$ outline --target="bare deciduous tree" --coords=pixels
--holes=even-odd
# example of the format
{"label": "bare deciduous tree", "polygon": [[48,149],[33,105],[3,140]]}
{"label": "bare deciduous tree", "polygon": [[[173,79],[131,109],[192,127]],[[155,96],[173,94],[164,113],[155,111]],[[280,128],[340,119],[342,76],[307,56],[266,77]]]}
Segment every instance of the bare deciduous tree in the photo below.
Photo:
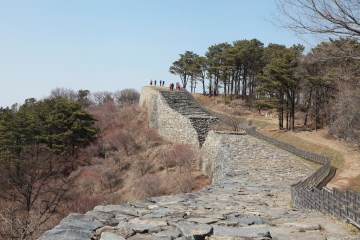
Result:
{"label": "bare deciduous tree", "polygon": [[99,91],[92,93],[92,95],[93,101],[97,104],[103,104],[109,101],[113,101],[114,100],[113,95],[113,93],[108,91]]}
{"label": "bare deciduous tree", "polygon": [[123,89],[125,90],[116,91],[114,94],[115,99],[117,103],[121,106],[122,106],[125,104],[129,104],[134,105],[138,104],[140,96],[139,92],[138,92],[134,89]]}
{"label": "bare deciduous tree", "polygon": [[0,178],[0,204],[5,207],[0,210],[0,222],[1,236],[7,239],[33,239],[42,229],[47,221],[54,215],[65,194],[68,190],[73,181],[63,176],[59,167],[57,172],[50,166],[50,159],[54,157],[51,153],[37,146],[32,146],[22,152],[18,160],[10,163],[1,162],[0,166],[2,170]]}
{"label": "bare deciduous tree", "polygon": [[69,100],[76,101],[78,96],[76,92],[74,90],[66,88],[58,88],[60,87],[53,89],[50,94],[50,98],[58,98],[60,97]]}
{"label": "bare deciduous tree", "polygon": [[148,157],[147,158],[143,157],[141,157],[135,161],[135,166],[139,171],[142,177],[143,176],[147,174],[147,173],[151,171],[153,167],[153,163],[150,161]]}
{"label": "bare deciduous tree", "polygon": [[139,147],[135,141],[133,134],[125,129],[121,129],[119,130],[115,130],[113,135],[110,137],[111,141],[111,145],[118,149],[122,148],[126,155],[127,156],[129,156],[133,154],[135,150],[137,150]]}
{"label": "bare deciduous tree", "polygon": [[239,118],[236,116],[229,116],[225,118],[224,117],[223,122],[226,124],[231,127],[232,131],[238,131],[242,128],[243,120]]}
{"label": "bare deciduous tree", "polygon": [[180,173],[182,170],[183,169],[185,169],[190,172],[191,169],[196,162],[196,157],[197,155],[195,150],[191,145],[187,144],[177,144],[179,145],[175,145],[173,150],[173,154],[176,164],[180,169]]}
{"label": "bare deciduous tree", "polygon": [[357,91],[352,90],[348,90],[350,92],[339,97],[338,100],[333,108],[332,124],[330,126],[330,132],[332,135],[346,139],[346,140],[356,142],[360,147],[360,113],[359,109],[360,103],[360,97]]}
{"label": "bare deciduous tree", "polygon": [[319,34],[328,36],[331,35],[353,37],[360,38],[360,0],[277,0],[278,8],[282,14],[288,21],[282,21],[281,25],[284,27],[289,28],[300,34]]}

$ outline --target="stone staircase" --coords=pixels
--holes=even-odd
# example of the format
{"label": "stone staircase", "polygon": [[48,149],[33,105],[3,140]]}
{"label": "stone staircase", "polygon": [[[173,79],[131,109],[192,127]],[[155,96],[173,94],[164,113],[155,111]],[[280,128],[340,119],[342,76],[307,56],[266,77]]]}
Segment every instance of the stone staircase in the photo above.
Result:
{"label": "stone staircase", "polygon": [[201,147],[204,142],[211,124],[218,122],[218,118],[213,116],[198,104],[190,93],[185,90],[180,90],[170,91],[160,90],[161,95],[162,95],[168,104],[172,109],[186,117],[190,120],[198,135],[198,140]]}

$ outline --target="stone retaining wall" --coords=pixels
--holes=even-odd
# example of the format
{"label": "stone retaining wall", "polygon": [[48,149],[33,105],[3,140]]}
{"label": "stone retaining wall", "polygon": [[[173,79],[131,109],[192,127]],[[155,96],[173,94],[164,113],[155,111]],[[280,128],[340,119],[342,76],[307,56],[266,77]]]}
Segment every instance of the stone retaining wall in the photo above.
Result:
{"label": "stone retaining wall", "polygon": [[198,146],[198,140],[197,133],[192,124],[190,119],[175,111],[170,107],[162,95],[159,91],[151,87],[143,87],[141,93],[139,103],[140,101],[140,106],[144,106],[147,108],[148,112],[150,127],[156,129],[161,136],[170,141],[180,143],[194,144],[194,145]]}
{"label": "stone retaining wall", "polygon": [[224,138],[228,138],[228,136],[233,135],[244,135],[247,133],[241,132],[228,132],[210,131],[207,136],[206,140],[203,145],[200,151],[201,159],[199,166],[199,169],[212,180],[212,183],[216,183],[227,175],[231,174],[232,158],[228,157],[229,151],[227,144],[224,143]]}
{"label": "stone retaining wall", "polygon": [[218,121],[218,118],[212,114],[208,111],[204,110],[201,105],[197,103],[193,96],[188,91],[184,90],[169,91],[165,90],[158,90],[161,94],[170,108],[184,116],[190,120],[192,124],[192,127],[196,130],[200,147],[201,147],[205,140],[210,126],[214,123]]}
{"label": "stone retaining wall", "polygon": [[211,130],[208,134],[207,139],[204,143],[200,151],[201,159],[199,166],[199,169],[212,180],[215,166],[216,159],[220,159],[218,158],[219,152],[219,148],[221,141],[221,135],[216,133],[212,131]]}
{"label": "stone retaining wall", "polygon": [[245,131],[250,135],[270,143],[278,147],[288,151],[298,156],[316,163],[324,165],[316,171],[316,172],[306,179],[295,184],[291,185],[291,197],[293,206],[306,209],[317,210],[323,213],[332,215],[342,220],[348,221],[358,228],[360,228],[360,194],[348,188],[344,193],[335,188],[332,190],[324,189],[320,190],[315,188],[327,178],[331,170],[330,162],[329,158],[301,150],[289,144],[285,143],[279,141],[263,135],[257,132],[254,127],[248,126]]}

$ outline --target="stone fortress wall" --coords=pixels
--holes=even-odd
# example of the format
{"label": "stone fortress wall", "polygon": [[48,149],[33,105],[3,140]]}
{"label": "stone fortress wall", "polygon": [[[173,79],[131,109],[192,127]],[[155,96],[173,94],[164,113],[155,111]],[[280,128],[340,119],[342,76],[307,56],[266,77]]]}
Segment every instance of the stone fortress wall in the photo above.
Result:
{"label": "stone fortress wall", "polygon": [[158,130],[159,134],[163,136],[164,138],[174,142],[188,143],[201,146],[205,140],[211,124],[217,122],[217,118],[208,113],[195,102],[192,95],[185,90],[181,90],[171,91],[155,89],[150,87],[143,87],[140,99],[140,105],[147,107],[150,121],[150,126]]}
{"label": "stone fortress wall", "polygon": [[[61,221],[59,225],[45,233],[39,240],[76,239],[98,239],[102,240],[121,239],[135,240],[140,239],[176,239],[180,240],[191,239],[227,240],[242,239],[342,239],[359,239],[359,235],[353,236],[322,215],[315,212],[293,211],[289,205],[291,183],[298,183],[291,186],[293,204],[298,207],[304,207],[300,203],[308,201],[314,193],[319,195],[320,191],[315,188],[329,170],[314,171],[312,167],[305,165],[287,153],[256,139],[256,137],[281,147],[281,143],[275,143],[259,134],[252,128],[247,128],[246,133],[228,133],[208,131],[209,125],[217,120],[205,110],[197,107],[189,93],[183,91],[165,92],[156,88],[144,87],[141,93],[140,104],[147,107],[151,126],[155,128],[165,138],[171,141],[200,145],[202,157],[199,168],[213,180],[211,185],[196,193],[187,193],[173,196],[155,197],[120,205],[99,206],[85,214],[71,214]],[[319,198],[313,200],[319,205]],[[355,199],[351,204],[357,207]]]}
{"label": "stone fortress wall", "polygon": [[166,139],[172,142],[186,143],[191,144],[198,145],[197,132],[193,127],[190,119],[175,111],[169,106],[160,91],[155,90],[150,87],[142,88],[139,102],[140,106],[143,106],[147,108],[150,126],[151,127],[157,130],[160,135]]}
{"label": "stone fortress wall", "polygon": [[350,222],[358,228],[360,228],[360,194],[348,189],[342,193],[339,189],[334,188],[332,191],[323,187],[321,190],[317,188],[331,173],[332,169],[329,158],[316,154],[301,150],[289,144],[285,143],[279,141],[263,135],[257,132],[254,127],[248,126],[245,131],[250,135],[270,143],[276,146],[292,153],[295,155],[300,157],[322,165],[316,172],[306,179],[295,184],[291,185],[291,197],[293,206],[300,208],[320,211],[323,213],[332,215],[340,219]]}

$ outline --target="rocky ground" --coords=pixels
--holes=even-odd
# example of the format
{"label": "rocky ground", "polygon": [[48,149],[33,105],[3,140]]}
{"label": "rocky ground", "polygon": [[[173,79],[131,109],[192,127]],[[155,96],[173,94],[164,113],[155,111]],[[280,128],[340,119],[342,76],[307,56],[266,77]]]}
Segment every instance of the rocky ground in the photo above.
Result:
{"label": "rocky ground", "polygon": [[247,135],[225,135],[220,149],[226,173],[223,177],[199,192],[179,195],[150,198],[122,205],[99,206],[84,215],[73,214],[64,219],[56,228],[47,232],[41,239],[99,239],[104,240],[129,239],[133,240],[148,239],[201,239],[224,240],[261,239],[360,239],[360,235],[351,234],[344,228],[344,224],[320,213],[293,209],[290,205],[290,185],[305,178],[315,171],[313,166],[283,151],[259,141]]}

